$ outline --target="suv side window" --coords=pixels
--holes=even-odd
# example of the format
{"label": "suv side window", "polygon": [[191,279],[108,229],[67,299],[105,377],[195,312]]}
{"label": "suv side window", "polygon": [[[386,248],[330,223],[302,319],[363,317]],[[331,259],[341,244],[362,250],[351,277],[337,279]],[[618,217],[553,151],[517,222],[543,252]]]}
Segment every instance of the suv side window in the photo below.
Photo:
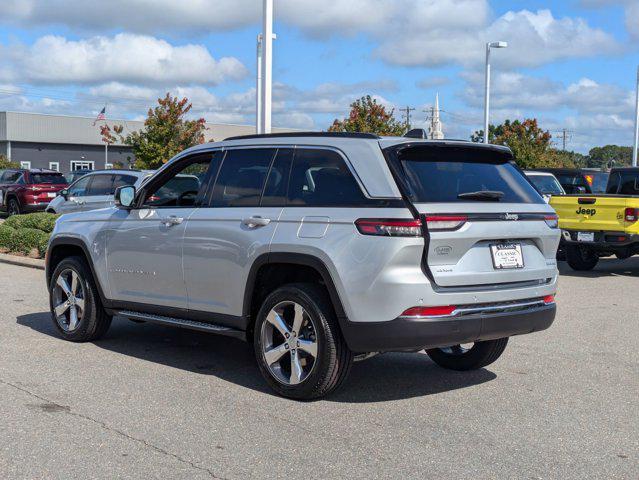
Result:
{"label": "suv side window", "polygon": [[607,195],[608,194],[617,194],[620,184],[621,177],[620,173],[616,172],[615,173],[611,174],[606,190]]}
{"label": "suv side window", "polygon": [[323,149],[302,148],[296,150],[290,180],[287,206],[339,206],[343,207],[360,206],[368,202],[355,179],[342,158],[337,152]]}
{"label": "suv side window", "polygon": [[116,174],[114,178],[112,188],[111,194],[114,194],[116,189],[122,186],[133,185],[137,182],[137,177],[130,175],[120,174]]}
{"label": "suv side window", "polygon": [[17,171],[8,171],[3,174],[1,182],[4,183],[10,184],[14,183],[20,178],[21,174],[21,172]]}
{"label": "suv side window", "polygon": [[213,189],[210,206],[215,207],[236,207],[259,206],[262,193],[271,164],[276,152],[275,148],[246,148],[228,150]]}
{"label": "suv side window", "polygon": [[89,183],[91,179],[91,176],[87,176],[81,178],[71,186],[68,190],[68,195],[71,197],[83,197],[87,195],[87,188]]}
{"label": "suv side window", "polygon": [[630,173],[621,175],[621,185],[619,191],[620,194],[634,195],[637,194],[637,175]]}
{"label": "suv side window", "polygon": [[204,154],[197,154],[179,161],[169,170],[165,172],[159,180],[152,179],[145,193],[144,207],[164,208],[187,207],[199,206],[208,186],[211,171],[217,170],[221,155],[217,152],[209,152]]}
{"label": "suv side window", "polygon": [[102,196],[111,194],[112,186],[112,174],[98,174],[92,176],[92,180],[86,193],[87,196]]}

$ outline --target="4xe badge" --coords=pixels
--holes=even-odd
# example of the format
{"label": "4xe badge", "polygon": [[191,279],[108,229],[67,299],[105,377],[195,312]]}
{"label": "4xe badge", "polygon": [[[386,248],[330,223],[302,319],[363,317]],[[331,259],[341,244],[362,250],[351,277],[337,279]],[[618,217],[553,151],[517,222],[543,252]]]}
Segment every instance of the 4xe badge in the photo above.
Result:
{"label": "4xe badge", "polygon": [[576,211],[577,214],[581,214],[589,216],[595,216],[596,214],[596,209],[584,209],[583,207],[579,207]]}

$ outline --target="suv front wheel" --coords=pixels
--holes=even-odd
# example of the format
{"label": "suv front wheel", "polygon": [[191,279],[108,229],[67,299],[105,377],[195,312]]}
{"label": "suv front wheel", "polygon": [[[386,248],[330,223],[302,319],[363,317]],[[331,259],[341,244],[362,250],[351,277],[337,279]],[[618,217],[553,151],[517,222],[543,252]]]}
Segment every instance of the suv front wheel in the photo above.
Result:
{"label": "suv front wheel", "polygon": [[482,368],[496,361],[501,355],[507,346],[508,338],[501,338],[501,339],[478,342],[472,344],[462,345],[458,345],[442,348],[428,349],[427,353],[432,360],[438,365],[447,369],[462,371],[473,370]]}
{"label": "suv front wheel", "polygon": [[349,373],[354,356],[344,341],[330,300],[324,288],[314,284],[290,284],[277,289],[266,298],[257,316],[254,331],[254,346],[257,362],[261,372],[271,387],[282,396],[303,400],[309,400],[329,394],[339,386]]}
{"label": "suv front wheel", "polygon": [[51,278],[50,287],[50,305],[53,323],[59,333],[64,339],[76,342],[85,342],[97,340],[104,335],[110,326],[112,319],[103,309],[92,274],[85,261],[80,257],[74,256],[63,259],[56,267]]}

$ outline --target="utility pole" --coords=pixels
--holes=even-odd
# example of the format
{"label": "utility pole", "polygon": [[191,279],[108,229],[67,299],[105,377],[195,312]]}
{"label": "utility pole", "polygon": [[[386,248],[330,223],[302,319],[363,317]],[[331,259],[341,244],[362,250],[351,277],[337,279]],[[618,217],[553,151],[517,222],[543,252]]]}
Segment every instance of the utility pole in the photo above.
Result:
{"label": "utility pole", "polygon": [[261,33],[257,37],[257,68],[256,91],[256,134],[262,134],[262,102],[263,98],[262,91],[262,40],[263,38]]}
{"label": "utility pole", "polygon": [[508,42],[491,42],[486,44],[485,80],[485,91],[484,114],[484,143],[489,144],[489,120],[490,98],[490,91],[491,69],[490,58],[491,48],[507,48]]}
{"label": "utility pole", "polygon": [[406,106],[406,107],[399,110],[402,112],[406,119],[406,128],[408,132],[411,128],[411,123],[410,119],[411,115],[411,112],[415,110],[415,108],[411,108],[410,106]]}
{"label": "utility pole", "polygon": [[273,0],[264,0],[262,43],[262,93],[261,134],[271,134],[272,91],[272,52],[273,30]]}
{"label": "utility pole", "polygon": [[633,159],[632,164],[635,168],[637,166],[639,153],[639,69],[638,67],[637,76],[637,83],[636,106],[635,129],[634,147],[633,152]]}

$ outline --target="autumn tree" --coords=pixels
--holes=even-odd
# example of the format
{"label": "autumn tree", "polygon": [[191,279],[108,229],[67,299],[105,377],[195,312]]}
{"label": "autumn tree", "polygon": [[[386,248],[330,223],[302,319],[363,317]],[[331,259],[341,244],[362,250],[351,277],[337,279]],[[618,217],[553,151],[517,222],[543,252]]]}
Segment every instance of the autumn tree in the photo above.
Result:
{"label": "autumn tree", "polygon": [[205,120],[201,118],[196,120],[186,120],[186,116],[193,107],[187,98],[179,99],[167,93],[165,97],[158,99],[158,106],[150,108],[142,130],[123,135],[123,125],[116,125],[112,128],[104,124],[100,129],[103,141],[111,144],[119,139],[123,143],[132,147],[132,151],[135,156],[135,167],[139,169],[157,169],[178,153],[190,147],[204,142]]}
{"label": "autumn tree", "polygon": [[21,167],[20,166],[17,162],[13,162],[9,160],[7,156],[0,154],[0,169],[17,168]]}
{"label": "autumn tree", "polygon": [[[523,168],[532,168],[556,166],[565,166],[566,160],[565,156],[560,155],[557,150],[552,149],[551,142],[552,137],[550,133],[540,128],[536,119],[526,119],[522,122],[518,120],[513,121],[507,120],[502,124],[489,126],[489,143],[508,146],[512,150],[516,163]],[[471,136],[471,140],[475,142],[482,142],[484,138],[484,131],[480,130]]]}
{"label": "autumn tree", "polygon": [[394,110],[387,111],[385,106],[377,102],[377,100],[368,95],[357,100],[350,105],[351,109],[349,117],[341,121],[336,118],[328,130],[330,132],[351,132],[372,133],[380,135],[397,136],[402,136],[405,132],[405,125],[394,118]]}

